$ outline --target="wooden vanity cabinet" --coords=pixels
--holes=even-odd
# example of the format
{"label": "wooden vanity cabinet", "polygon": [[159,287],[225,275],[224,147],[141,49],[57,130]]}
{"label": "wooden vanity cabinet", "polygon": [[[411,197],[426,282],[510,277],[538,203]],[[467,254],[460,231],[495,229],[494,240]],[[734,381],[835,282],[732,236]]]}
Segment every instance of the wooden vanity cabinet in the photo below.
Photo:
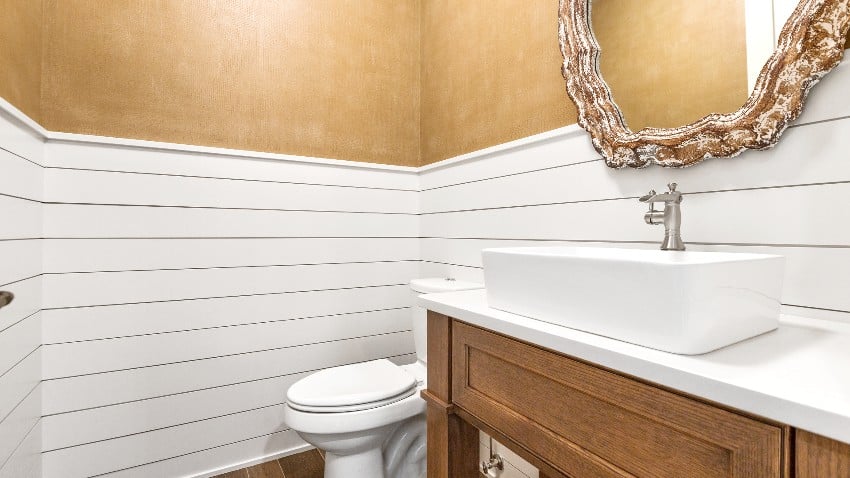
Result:
{"label": "wooden vanity cabinet", "polygon": [[802,430],[797,430],[795,438],[796,478],[850,478],[850,445],[842,443]]}
{"label": "wooden vanity cabinet", "polygon": [[542,470],[540,476],[582,478],[605,477],[750,478],[791,477],[792,428],[721,408],[572,358],[440,315],[429,311],[428,365],[428,388],[422,395],[428,402],[428,476],[432,478],[461,478],[479,476],[475,466],[478,457],[477,428],[485,431]]}

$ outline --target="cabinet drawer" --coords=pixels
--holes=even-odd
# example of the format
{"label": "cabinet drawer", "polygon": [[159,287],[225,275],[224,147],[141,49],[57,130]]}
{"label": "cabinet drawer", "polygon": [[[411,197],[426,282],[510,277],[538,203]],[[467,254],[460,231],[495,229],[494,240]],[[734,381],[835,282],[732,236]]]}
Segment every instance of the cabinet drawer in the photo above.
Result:
{"label": "cabinet drawer", "polygon": [[452,397],[455,404],[499,432],[531,450],[565,474],[576,478],[637,476],[642,477],[710,478],[727,477],[754,478],[786,476],[788,430],[709,405],[479,328],[455,321],[452,330]]}

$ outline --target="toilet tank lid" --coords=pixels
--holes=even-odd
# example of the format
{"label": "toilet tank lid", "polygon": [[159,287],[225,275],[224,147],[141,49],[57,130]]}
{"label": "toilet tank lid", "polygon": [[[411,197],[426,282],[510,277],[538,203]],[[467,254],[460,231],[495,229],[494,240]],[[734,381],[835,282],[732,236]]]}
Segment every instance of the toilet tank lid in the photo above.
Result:
{"label": "toilet tank lid", "polygon": [[460,281],[449,278],[423,278],[421,279],[415,279],[410,281],[410,287],[415,291],[421,293],[431,293],[480,289],[484,287],[482,284],[471,282]]}

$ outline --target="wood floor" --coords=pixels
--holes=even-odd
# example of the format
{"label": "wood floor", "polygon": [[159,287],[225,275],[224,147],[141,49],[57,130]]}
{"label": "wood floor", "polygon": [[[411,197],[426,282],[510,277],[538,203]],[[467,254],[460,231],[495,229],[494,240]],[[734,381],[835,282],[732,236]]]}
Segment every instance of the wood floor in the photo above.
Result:
{"label": "wood floor", "polygon": [[219,475],[212,478],[323,478],[324,470],[324,461],[323,457],[318,450],[313,449],[309,451],[289,456],[276,460]]}

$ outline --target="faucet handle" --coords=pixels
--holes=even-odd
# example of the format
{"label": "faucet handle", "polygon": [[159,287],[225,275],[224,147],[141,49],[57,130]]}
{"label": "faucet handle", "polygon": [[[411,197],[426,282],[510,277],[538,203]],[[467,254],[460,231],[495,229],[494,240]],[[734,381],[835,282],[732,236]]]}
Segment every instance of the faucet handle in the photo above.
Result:
{"label": "faucet handle", "polygon": [[668,185],[669,192],[676,192],[677,184],[678,183],[673,182],[672,183],[668,183],[667,187]]}
{"label": "faucet handle", "polygon": [[653,188],[647,194],[639,198],[640,203],[641,202],[647,202],[649,201],[651,205],[651,199],[658,194],[656,192]]}

